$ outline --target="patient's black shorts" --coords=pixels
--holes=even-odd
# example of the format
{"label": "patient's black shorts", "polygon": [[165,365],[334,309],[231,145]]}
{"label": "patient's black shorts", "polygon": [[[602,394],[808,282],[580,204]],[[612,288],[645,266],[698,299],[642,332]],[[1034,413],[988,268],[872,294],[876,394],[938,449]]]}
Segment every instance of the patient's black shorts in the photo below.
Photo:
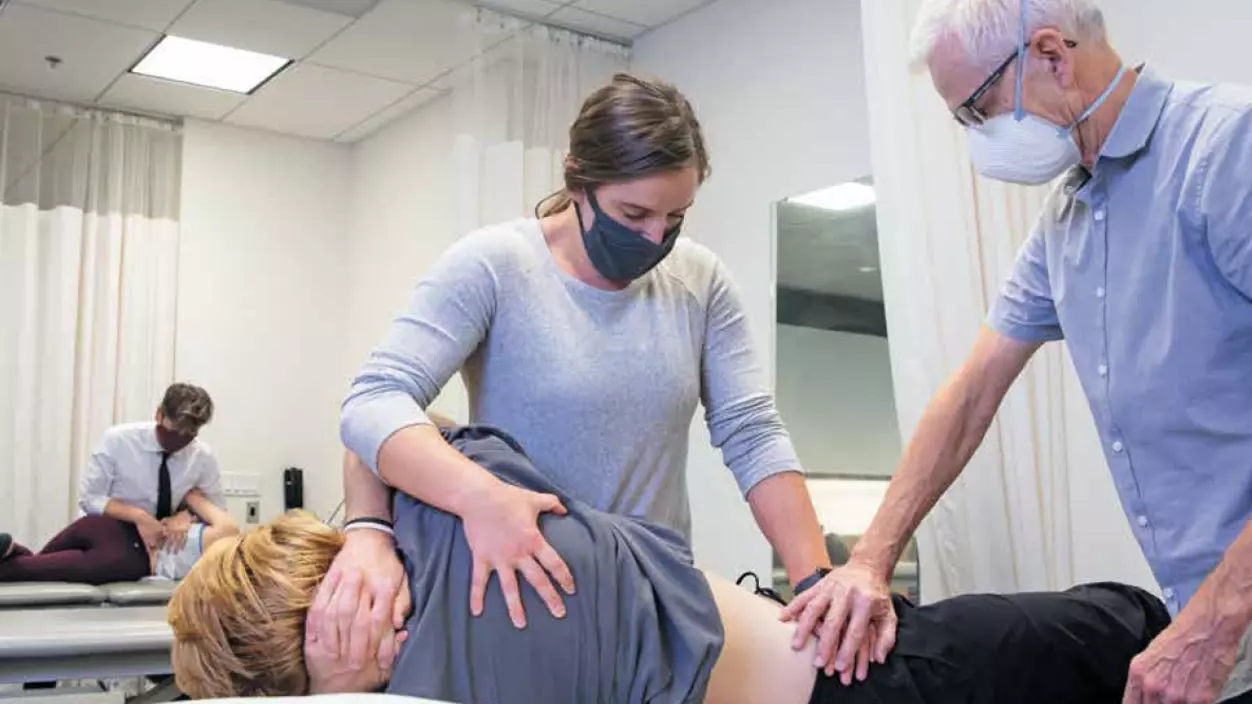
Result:
{"label": "patient's black shorts", "polygon": [[885,664],[871,665],[867,681],[844,687],[838,679],[819,674],[811,704],[946,704],[1046,704],[1120,703],[1132,661],[1169,623],[1169,614],[1159,599],[1138,588],[1117,584],[1092,584],[1057,593],[1026,593],[1014,595],[969,595],[919,607],[898,596],[894,605],[899,618],[897,645]]}

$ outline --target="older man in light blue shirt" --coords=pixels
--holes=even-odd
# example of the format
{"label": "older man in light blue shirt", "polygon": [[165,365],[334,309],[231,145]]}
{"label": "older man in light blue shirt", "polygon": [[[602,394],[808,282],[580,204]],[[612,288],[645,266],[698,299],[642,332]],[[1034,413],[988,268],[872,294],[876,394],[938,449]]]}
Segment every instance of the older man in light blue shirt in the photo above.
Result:
{"label": "older man in light blue shirt", "polygon": [[1170,82],[1147,67],[1127,68],[1108,43],[1101,13],[1092,0],[925,0],[915,35],[919,60],[927,63],[937,89],[968,133],[973,162],[984,176],[1017,183],[1044,183],[1062,175],[968,359],[924,415],[880,511],[847,564],[799,599],[791,613],[827,615],[820,652],[830,654],[845,620],[849,631],[839,644],[835,667],[845,672],[868,629],[890,648],[895,622],[886,601],[886,578],[908,537],[969,460],[1007,390],[1032,354],[1045,342],[1065,339],[1089,401],[1121,502],[1176,621],[1132,664],[1124,702],[1211,702],[1247,691],[1246,658],[1239,647],[1252,619],[1252,262],[1252,89]]}

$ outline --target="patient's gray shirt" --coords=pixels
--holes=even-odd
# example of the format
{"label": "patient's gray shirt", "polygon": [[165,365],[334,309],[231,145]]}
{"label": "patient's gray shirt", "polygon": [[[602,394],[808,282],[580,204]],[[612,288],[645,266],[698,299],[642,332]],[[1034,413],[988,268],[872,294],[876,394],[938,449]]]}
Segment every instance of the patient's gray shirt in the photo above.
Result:
{"label": "patient's gray shirt", "polygon": [[640,520],[603,513],[569,497],[538,472],[511,438],[481,426],[444,432],[454,447],[501,479],[532,490],[557,494],[568,510],[568,516],[544,515],[539,523],[542,533],[574,573],[577,594],[565,596],[566,618],[554,619],[534,590],[522,580],[522,598],[529,625],[520,631],[511,624],[497,580],[491,579],[483,615],[475,618],[468,612],[472,559],[460,519],[400,493],[395,498],[396,537],[410,581],[414,610],[406,626],[410,635],[397,661],[388,692],[467,704],[608,704],[701,702],[723,640],[722,625],[706,579],[691,563],[691,554],[676,532]]}

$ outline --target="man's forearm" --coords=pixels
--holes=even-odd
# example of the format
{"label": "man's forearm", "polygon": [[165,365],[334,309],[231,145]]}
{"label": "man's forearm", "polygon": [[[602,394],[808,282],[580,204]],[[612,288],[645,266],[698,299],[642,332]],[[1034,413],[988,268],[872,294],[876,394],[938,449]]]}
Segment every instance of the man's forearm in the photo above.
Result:
{"label": "man's forearm", "polygon": [[103,515],[122,521],[137,524],[149,516],[146,512],[139,508],[117,499],[110,498],[105,505]]}
{"label": "man's forearm", "polygon": [[794,584],[812,574],[817,568],[831,566],[824,539],[803,474],[796,472],[784,472],[763,480],[749,491],[748,500],[758,525],[782,560],[790,582]]}
{"label": "man's forearm", "polygon": [[938,394],[929,405],[890,483],[885,497],[870,526],[853,549],[852,559],[873,569],[885,577],[889,577],[911,537],[923,519],[964,468],[982,440],[998,406],[998,400],[982,409],[959,376]]}
{"label": "man's forearm", "polygon": [[345,517],[348,521],[357,518],[368,517],[392,520],[390,489],[354,453],[347,451],[344,456]]}
{"label": "man's forearm", "polygon": [[1252,522],[1249,522],[1226,551],[1220,564],[1205,580],[1179,616],[1179,621],[1193,617],[1204,619],[1217,638],[1223,638],[1231,643],[1237,643],[1252,622]]}

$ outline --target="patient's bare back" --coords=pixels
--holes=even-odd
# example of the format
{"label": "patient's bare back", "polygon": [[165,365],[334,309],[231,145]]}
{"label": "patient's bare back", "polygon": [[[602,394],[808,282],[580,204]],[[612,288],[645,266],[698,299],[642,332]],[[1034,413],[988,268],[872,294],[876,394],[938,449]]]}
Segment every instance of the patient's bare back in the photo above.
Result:
{"label": "patient's bare back", "polygon": [[708,704],[755,704],[761,702],[780,704],[806,704],[811,697],[818,670],[814,667],[815,647],[812,639],[804,649],[796,651],[790,647],[795,626],[778,621],[780,608],[773,602],[758,596],[714,574],[705,572],[724,627],[725,637],[722,651],[712,671],[706,700]]}

